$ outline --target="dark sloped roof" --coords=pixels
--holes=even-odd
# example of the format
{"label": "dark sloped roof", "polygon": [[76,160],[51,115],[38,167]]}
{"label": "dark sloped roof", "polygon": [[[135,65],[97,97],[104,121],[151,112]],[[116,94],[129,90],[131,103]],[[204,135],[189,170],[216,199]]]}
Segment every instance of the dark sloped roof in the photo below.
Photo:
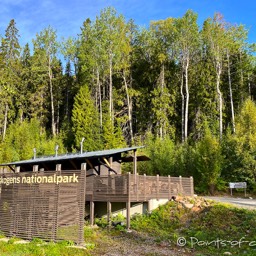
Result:
{"label": "dark sloped roof", "polygon": [[41,157],[33,159],[26,160],[0,164],[0,166],[9,166],[30,165],[36,165],[41,163],[58,162],[69,160],[76,160],[89,159],[101,157],[109,157],[114,155],[139,149],[139,148],[143,148],[143,146],[137,146],[133,147],[116,149],[105,150],[99,151],[85,152],[83,153],[67,154],[55,156],[49,156]]}

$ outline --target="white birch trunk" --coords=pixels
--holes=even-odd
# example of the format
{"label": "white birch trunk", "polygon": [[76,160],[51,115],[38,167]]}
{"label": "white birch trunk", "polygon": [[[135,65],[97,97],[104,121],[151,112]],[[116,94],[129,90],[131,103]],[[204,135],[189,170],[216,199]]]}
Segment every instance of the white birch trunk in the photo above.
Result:
{"label": "white birch trunk", "polygon": [[182,102],[182,108],[181,112],[183,113],[181,113],[182,119],[182,142],[184,142],[184,114],[185,100],[183,90],[183,72],[182,70],[181,79],[181,85],[180,89]]}
{"label": "white birch trunk", "polygon": [[184,129],[184,139],[187,140],[188,134],[188,122],[189,106],[189,94],[188,77],[188,71],[189,63],[189,59],[186,60],[185,73],[185,81],[186,95],[185,112]]}
{"label": "white birch trunk", "polygon": [[4,121],[3,132],[3,141],[5,139],[7,127],[8,115],[8,105],[6,102],[5,107]]}
{"label": "white birch trunk", "polygon": [[218,60],[217,63],[217,68],[216,66],[217,76],[216,86],[219,102],[219,125],[220,139],[222,139],[223,131],[223,119],[222,115],[223,117],[222,111],[223,105],[222,94],[220,89],[220,85],[221,69],[221,64]]}
{"label": "white birch trunk", "polygon": [[51,62],[50,55],[48,58],[48,74],[49,80],[50,92],[51,108],[51,119],[52,133],[54,137],[56,135],[56,131],[55,116],[54,103],[53,90],[52,77]]}
{"label": "white birch trunk", "polygon": [[133,136],[132,119],[132,100],[129,94],[128,86],[125,74],[124,73],[123,71],[123,78],[125,86],[126,94],[128,109],[128,116],[129,130],[130,140],[130,144],[132,144],[133,140]]}
{"label": "white birch trunk", "polygon": [[230,65],[230,58],[229,53],[227,50],[227,54],[228,68],[228,75],[229,87],[230,99],[231,109],[232,121],[232,125],[233,133],[235,133],[236,132],[235,123],[234,106],[233,101],[232,84],[231,78]]}

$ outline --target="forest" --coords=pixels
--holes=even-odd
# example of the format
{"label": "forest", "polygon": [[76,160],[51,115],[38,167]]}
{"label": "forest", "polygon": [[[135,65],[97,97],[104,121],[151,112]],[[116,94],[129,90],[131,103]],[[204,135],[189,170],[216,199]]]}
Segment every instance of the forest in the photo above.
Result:
{"label": "forest", "polygon": [[255,44],[248,42],[248,29],[242,24],[231,24],[218,12],[204,21],[202,25],[198,25],[198,14],[189,9],[183,17],[152,21],[147,28],[136,25],[132,19],[128,21],[113,8],[111,7],[102,10],[94,20],[86,19],[81,26],[79,35],[59,40],[57,32],[53,27],[49,26],[38,32],[33,40],[22,46],[19,41],[21,36],[15,20],[11,20],[1,36],[0,55],[0,163],[32,158],[34,148],[38,156],[54,154],[54,147],[58,145],[59,153],[78,152],[83,138],[83,150],[90,151],[138,145],[147,146],[141,151],[152,159],[148,162],[141,162],[138,167],[139,173],[169,175],[194,176],[196,193],[212,193],[226,189],[228,182],[246,181],[252,191],[256,190],[256,106],[255,102],[256,88]]}

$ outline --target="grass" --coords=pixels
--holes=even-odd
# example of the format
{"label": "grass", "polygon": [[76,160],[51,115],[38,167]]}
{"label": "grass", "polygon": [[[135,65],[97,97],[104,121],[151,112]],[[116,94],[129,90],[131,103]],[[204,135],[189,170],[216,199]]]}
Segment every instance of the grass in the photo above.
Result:
{"label": "grass", "polygon": [[84,250],[79,249],[69,248],[64,244],[60,243],[54,243],[40,244],[32,242],[27,244],[16,244],[12,243],[0,242],[0,255],[3,256],[11,256],[9,255],[16,256],[48,256],[62,256],[77,255],[79,256],[86,255],[84,256],[91,255],[90,253]]}

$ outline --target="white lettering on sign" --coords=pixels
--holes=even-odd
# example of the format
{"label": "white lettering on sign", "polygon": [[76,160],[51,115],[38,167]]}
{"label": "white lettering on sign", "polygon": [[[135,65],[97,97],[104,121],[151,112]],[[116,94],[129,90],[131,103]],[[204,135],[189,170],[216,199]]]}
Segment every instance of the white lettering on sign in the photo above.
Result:
{"label": "white lettering on sign", "polygon": [[51,183],[59,184],[62,183],[77,183],[79,182],[78,177],[76,174],[70,175],[57,175],[56,174],[47,176],[46,175],[42,176],[32,175],[33,176],[15,177],[0,177],[0,185],[3,184],[7,185],[7,186],[11,184],[20,184],[18,183],[27,184],[32,184]]}
{"label": "white lettering on sign", "polygon": [[247,183],[245,182],[238,182],[234,183],[229,183],[229,188],[247,188]]}

